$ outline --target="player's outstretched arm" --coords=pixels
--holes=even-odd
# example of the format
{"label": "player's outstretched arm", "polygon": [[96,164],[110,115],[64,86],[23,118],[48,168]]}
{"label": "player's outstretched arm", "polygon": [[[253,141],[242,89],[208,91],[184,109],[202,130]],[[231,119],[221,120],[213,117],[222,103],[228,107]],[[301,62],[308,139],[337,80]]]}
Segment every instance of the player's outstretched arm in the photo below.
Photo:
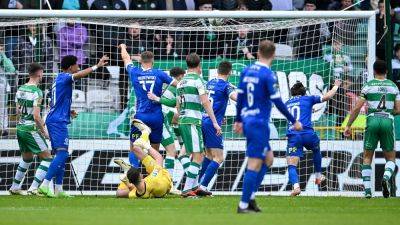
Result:
{"label": "player's outstretched arm", "polygon": [[217,132],[217,135],[221,135],[222,134],[222,130],[220,126],[219,126],[217,121],[213,110],[209,99],[207,95],[208,94],[202,94],[204,95],[200,95],[200,100],[206,112],[210,118],[213,123],[213,125]]}
{"label": "player's outstretched arm", "polygon": [[127,48],[125,44],[120,44],[119,46],[121,53],[121,57],[124,63],[124,65],[125,67],[132,62],[131,58],[129,54],[126,49],[127,49]]}
{"label": "player's outstretched arm", "polygon": [[147,95],[148,99],[153,100],[151,101],[157,102],[163,105],[170,107],[175,107],[177,102],[176,98],[172,98],[172,99],[165,97],[164,95],[160,97],[156,96],[154,93],[148,92]]}
{"label": "player's outstretched arm", "polygon": [[322,98],[322,102],[324,102],[330,100],[337,92],[337,91],[339,88],[341,84],[341,81],[339,80],[335,80],[334,86],[333,86],[331,90],[326,93]]}
{"label": "player's outstretched arm", "polygon": [[91,67],[73,74],[73,76],[74,80],[76,80],[85,77],[98,68],[102,67],[108,64],[109,57],[106,55],[104,55],[99,61],[97,65]]}
{"label": "player's outstretched arm", "polygon": [[355,120],[358,116],[362,107],[364,104],[366,100],[363,98],[359,98],[359,99],[356,103],[355,107],[351,110],[349,119],[347,124],[345,128],[344,135],[348,137],[349,136],[351,135],[351,126]]}

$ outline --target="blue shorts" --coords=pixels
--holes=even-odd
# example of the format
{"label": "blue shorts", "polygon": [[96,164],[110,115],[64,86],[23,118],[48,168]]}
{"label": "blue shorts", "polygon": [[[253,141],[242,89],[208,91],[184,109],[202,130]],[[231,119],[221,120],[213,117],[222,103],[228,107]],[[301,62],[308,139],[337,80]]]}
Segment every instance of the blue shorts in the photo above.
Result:
{"label": "blue shorts", "polygon": [[320,147],[320,140],[316,133],[314,132],[312,133],[305,133],[291,134],[287,135],[288,139],[287,150],[286,154],[288,155],[286,156],[296,156],[302,158],[303,156],[303,149],[304,147],[309,150],[318,150]]}
{"label": "blue shorts", "polygon": [[152,113],[154,114],[146,113],[138,113],[133,117],[140,120],[144,123],[151,128],[151,133],[149,137],[151,143],[153,144],[157,144],[161,143],[162,139],[164,117],[162,113]]}
{"label": "blue shorts", "polygon": [[267,152],[271,150],[269,142],[270,131],[269,128],[269,123],[262,120],[251,120],[243,122],[243,131],[246,138],[247,143],[246,156],[253,158],[257,158],[265,160]]}
{"label": "blue shorts", "polygon": [[207,117],[208,118],[203,118],[202,123],[202,131],[205,148],[212,148],[223,149],[223,135],[218,135],[216,134],[216,130],[213,125],[211,120]]}
{"label": "blue shorts", "polygon": [[63,149],[68,150],[69,144],[69,137],[68,132],[67,123],[46,123],[46,125],[49,135],[51,143],[52,150],[55,151],[58,149]]}

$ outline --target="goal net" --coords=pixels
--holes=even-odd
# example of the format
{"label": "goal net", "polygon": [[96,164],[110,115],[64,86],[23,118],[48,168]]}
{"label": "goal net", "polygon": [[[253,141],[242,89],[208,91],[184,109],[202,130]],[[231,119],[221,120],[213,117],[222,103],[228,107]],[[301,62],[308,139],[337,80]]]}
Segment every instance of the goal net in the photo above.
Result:
{"label": "goal net", "polygon": [[[135,99],[117,47],[120,43],[125,43],[134,63],[142,51],[152,51],[155,56],[155,67],[167,71],[176,65],[186,69],[185,56],[196,51],[202,58],[202,76],[207,81],[216,76],[218,63],[226,59],[232,63],[234,69],[228,81],[237,86],[241,70],[256,61],[258,45],[261,40],[268,39],[276,44],[276,59],[272,66],[278,77],[280,91],[284,102],[290,98],[290,86],[299,81],[306,86],[310,95],[323,95],[337,78],[344,81],[336,96],[329,102],[315,105],[312,121],[321,140],[322,166],[326,180],[319,188],[314,182],[312,152],[306,151],[299,165],[300,185],[305,195],[315,196],[324,195],[340,195],[359,196],[363,191],[361,175],[362,140],[366,117],[361,115],[355,123],[352,138],[346,140],[342,133],[347,117],[359,94],[362,86],[372,74],[368,72],[367,58],[373,62],[374,50],[374,33],[369,12],[352,14],[344,13],[322,18],[317,16],[291,16],[292,12],[287,12],[287,17],[272,13],[268,18],[245,13],[230,17],[225,13],[211,12],[202,16],[173,16],[181,13],[159,12],[158,19],[143,13],[108,12],[102,16],[91,17],[94,12],[86,11],[59,15],[49,12],[34,16],[1,16],[0,23],[0,78],[0,123],[3,134],[0,138],[0,191],[5,192],[10,187],[20,159],[20,153],[16,137],[16,122],[15,94],[18,87],[27,81],[27,66],[33,61],[41,63],[45,69],[45,76],[40,87],[45,94],[45,106],[41,114],[46,115],[49,109],[49,92],[53,81],[60,69],[60,60],[67,55],[76,55],[81,69],[94,65],[102,55],[107,54],[110,58],[109,65],[74,84],[72,108],[80,114],[69,126],[70,144],[70,160],[66,167],[64,189],[77,193],[81,190],[86,194],[110,194],[116,190],[122,170],[113,162],[114,157],[128,160],[129,146],[129,118],[135,111]],[[246,163],[244,138],[232,131],[235,112],[235,102],[229,102],[223,127],[224,135],[224,161],[209,186],[215,194],[240,194]],[[270,123],[271,141],[275,159],[260,188],[261,194],[286,195],[290,192],[285,154],[286,150],[285,137],[287,122],[274,107]],[[173,178],[176,187],[180,188],[185,176],[181,165],[177,159]],[[36,159],[30,168],[22,187],[26,189],[33,179],[34,170],[40,161]],[[164,13],[170,15],[163,18]],[[214,15],[224,15],[219,18]]]}

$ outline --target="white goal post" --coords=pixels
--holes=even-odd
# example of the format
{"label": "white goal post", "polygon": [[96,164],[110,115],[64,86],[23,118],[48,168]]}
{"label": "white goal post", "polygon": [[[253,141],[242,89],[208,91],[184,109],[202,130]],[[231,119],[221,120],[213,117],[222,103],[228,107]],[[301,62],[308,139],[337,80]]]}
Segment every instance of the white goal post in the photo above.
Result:
{"label": "white goal post", "polygon": [[[345,140],[341,134],[346,115],[363,84],[373,77],[373,64],[375,60],[375,11],[202,11],[157,11],[23,10],[0,10],[0,45],[6,45],[7,35],[14,32],[19,42],[8,52],[17,72],[16,79],[11,79],[13,72],[0,73],[0,78],[4,77],[9,88],[0,88],[0,113],[4,106],[7,115],[0,118],[8,122],[9,137],[0,137],[0,194],[5,194],[11,184],[20,156],[15,130],[16,118],[15,114],[14,93],[26,75],[25,66],[30,59],[26,57],[29,41],[22,45],[33,32],[26,26],[35,26],[38,31],[34,31],[39,43],[44,45],[31,47],[38,50],[34,58],[49,67],[45,69],[46,77],[42,89],[46,94],[51,86],[52,79],[59,71],[60,58],[72,49],[83,52],[81,67],[91,66],[101,54],[109,54],[111,58],[107,72],[102,71],[75,85],[72,107],[80,112],[80,116],[70,124],[71,164],[75,167],[77,178],[73,177],[68,164],[63,188],[73,193],[80,193],[80,188],[86,195],[113,194],[119,182],[118,175],[122,171],[111,161],[117,157],[128,158],[129,143],[126,122],[132,112],[134,99],[124,70],[121,66],[116,44],[129,42],[132,58],[144,50],[152,50],[155,55],[155,67],[168,71],[173,65],[185,68],[184,55],[194,51],[202,56],[203,75],[206,80],[216,75],[217,64],[223,60],[229,60],[234,65],[230,81],[235,85],[242,69],[254,61],[259,41],[265,39],[273,40],[277,45],[277,59],[272,67],[277,73],[283,100],[288,100],[290,87],[293,82],[301,81],[307,86],[309,94],[323,95],[335,78],[346,80],[349,85],[345,92],[339,93],[339,97],[328,103],[316,105],[313,121],[321,140],[322,165],[327,181],[321,188],[313,183],[313,169],[311,153],[307,152],[299,166],[301,187],[306,196],[362,196],[363,192],[361,175],[362,127],[354,131],[353,140]],[[228,107],[224,129],[224,162],[209,186],[214,194],[240,194],[246,161],[244,154],[246,144],[243,138],[232,133],[232,125],[235,108],[231,102]],[[272,113],[271,126],[275,132],[271,142],[275,157],[274,164],[265,177],[260,190],[262,195],[288,195],[289,189],[285,160],[286,144],[284,136],[286,123],[275,108]],[[183,174],[181,165],[176,161],[176,173],[173,177],[177,187],[181,186]],[[376,171],[381,172],[382,155],[379,150],[373,168],[373,182]],[[67,35],[78,30],[82,37],[83,42],[78,45]],[[23,189],[32,181],[34,166],[38,165],[36,160],[24,182]],[[376,189],[375,195],[380,195],[380,191]],[[399,140],[395,147],[400,147]],[[375,170],[375,164],[380,166]]]}

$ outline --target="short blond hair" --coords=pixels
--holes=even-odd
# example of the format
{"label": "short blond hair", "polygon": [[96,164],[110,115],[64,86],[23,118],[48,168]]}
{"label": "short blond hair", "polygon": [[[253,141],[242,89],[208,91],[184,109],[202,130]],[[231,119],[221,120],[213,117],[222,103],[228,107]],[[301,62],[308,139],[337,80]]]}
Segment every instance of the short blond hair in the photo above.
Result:
{"label": "short blond hair", "polygon": [[265,41],[261,41],[259,45],[259,49],[258,51],[261,57],[266,58],[264,59],[269,59],[274,56],[276,48],[274,43],[273,42],[268,40],[263,40]]}

